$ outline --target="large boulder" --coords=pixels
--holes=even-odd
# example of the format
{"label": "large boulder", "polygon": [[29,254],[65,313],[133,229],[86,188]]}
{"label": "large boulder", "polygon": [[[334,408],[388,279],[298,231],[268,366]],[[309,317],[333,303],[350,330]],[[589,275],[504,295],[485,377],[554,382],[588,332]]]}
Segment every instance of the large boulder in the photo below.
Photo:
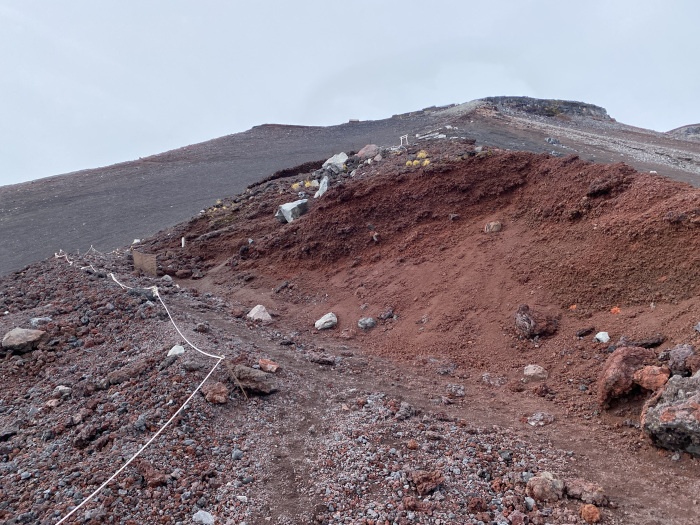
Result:
{"label": "large boulder", "polygon": [[296,219],[297,219],[308,211],[308,199],[301,199],[296,201],[280,205],[275,215],[275,217],[282,223],[289,223]]}
{"label": "large boulder", "polygon": [[14,328],[5,334],[2,340],[2,348],[4,352],[26,353],[35,349],[44,338],[46,334],[46,331],[32,329]]}
{"label": "large boulder", "polygon": [[635,385],[634,375],[639,370],[655,361],[656,355],[653,350],[640,347],[619,347],[607,359],[598,381],[598,399],[602,407],[607,407],[612,400],[630,393]]}
{"label": "large boulder", "polygon": [[564,482],[558,479],[551,473],[544,471],[533,477],[527,482],[526,489],[527,495],[533,498],[537,501],[553,502],[558,500],[563,497],[565,487]]}
{"label": "large boulder", "polygon": [[538,336],[546,336],[553,335],[558,329],[558,317],[546,313],[533,310],[528,305],[524,304],[520,305],[515,315],[515,325],[526,337],[531,338]]}
{"label": "large boulder", "polygon": [[374,144],[369,144],[360,149],[356,156],[363,160],[374,157],[380,153],[380,147]]}
{"label": "large boulder", "polygon": [[338,170],[343,171],[344,166],[348,159],[348,156],[344,151],[333,156],[325,161],[322,168],[327,168],[334,167]]}
{"label": "large boulder", "polygon": [[657,446],[673,450],[684,451],[700,457],[700,372],[696,372],[692,377],[672,376],[668,381],[664,390],[656,400],[645,407],[642,417],[642,427],[645,432]]}
{"label": "large boulder", "polygon": [[231,365],[227,363],[228,372],[230,377],[234,384],[248,393],[268,395],[278,390],[277,389],[273,376],[261,370],[252,368],[242,365]]}

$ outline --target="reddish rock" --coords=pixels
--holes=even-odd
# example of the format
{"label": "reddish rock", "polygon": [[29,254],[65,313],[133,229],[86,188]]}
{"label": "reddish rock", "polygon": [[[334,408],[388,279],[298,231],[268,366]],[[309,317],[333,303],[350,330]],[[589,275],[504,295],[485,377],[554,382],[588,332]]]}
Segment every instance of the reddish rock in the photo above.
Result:
{"label": "reddish rock", "polygon": [[144,481],[149,488],[165,485],[167,484],[168,477],[164,474],[156,469],[151,463],[145,460],[138,461],[137,467],[144,479]]}
{"label": "reddish rock", "polygon": [[225,384],[218,382],[212,383],[206,383],[202,388],[202,392],[205,396],[205,399],[209,402],[215,404],[224,404],[227,402],[229,393],[228,389]]}
{"label": "reddish rock", "polygon": [[608,499],[600,485],[577,478],[565,481],[565,491],[569,497],[583,501],[584,503],[593,504],[599,506],[608,506]]}
{"label": "reddish rock", "polygon": [[533,310],[527,305],[523,303],[518,309],[515,315],[515,325],[526,337],[531,338],[537,336],[548,336],[552,335],[558,330],[558,317],[546,313]]}
{"label": "reddish rock", "polygon": [[662,388],[668,380],[671,374],[669,369],[664,366],[645,366],[645,367],[635,372],[633,376],[634,382],[646,390],[656,391]]}
{"label": "reddish rock", "polygon": [[278,370],[279,366],[277,363],[269,359],[262,358],[258,361],[261,370],[265,372],[274,373]]}
{"label": "reddish rock", "polygon": [[356,155],[361,159],[366,159],[374,157],[380,153],[380,149],[377,145],[373,144],[368,144],[361,149]]}
{"label": "reddish rock", "polygon": [[548,472],[542,472],[528,481],[526,488],[526,494],[538,501],[544,501],[551,502],[559,500],[563,497],[564,489],[564,482],[554,477],[554,475]]}
{"label": "reddish rock", "polygon": [[599,509],[595,505],[589,504],[585,504],[580,507],[579,513],[582,519],[588,523],[596,523],[600,522],[601,518],[601,514]]}
{"label": "reddish rock", "polygon": [[598,399],[601,406],[607,407],[610,401],[628,394],[634,386],[634,375],[636,371],[655,361],[656,355],[653,350],[640,347],[622,347],[615,350],[608,358],[598,380]]}
{"label": "reddish rock", "polygon": [[412,480],[416,487],[417,492],[421,496],[431,493],[439,487],[446,480],[441,472],[442,471],[428,471],[418,470],[411,473]]}
{"label": "reddish rock", "polygon": [[529,523],[528,516],[523,513],[517,510],[508,515],[508,520],[511,525],[525,525]]}

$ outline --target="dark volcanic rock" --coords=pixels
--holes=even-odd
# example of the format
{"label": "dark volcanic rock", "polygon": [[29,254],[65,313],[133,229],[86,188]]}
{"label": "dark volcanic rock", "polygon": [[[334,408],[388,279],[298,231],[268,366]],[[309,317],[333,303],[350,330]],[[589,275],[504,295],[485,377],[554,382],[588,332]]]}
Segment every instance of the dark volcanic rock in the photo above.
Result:
{"label": "dark volcanic rock", "polygon": [[680,376],[674,376],[670,378],[663,392],[654,403],[647,407],[642,417],[642,427],[644,431],[656,445],[673,450],[685,451],[696,456],[700,456],[700,371],[693,376],[685,378]]}

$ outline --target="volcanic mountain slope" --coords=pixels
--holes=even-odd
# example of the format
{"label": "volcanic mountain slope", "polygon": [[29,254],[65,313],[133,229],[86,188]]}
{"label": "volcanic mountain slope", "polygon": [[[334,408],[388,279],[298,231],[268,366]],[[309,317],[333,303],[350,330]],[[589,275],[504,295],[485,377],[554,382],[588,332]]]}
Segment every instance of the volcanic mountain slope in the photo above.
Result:
{"label": "volcanic mountain slope", "polygon": [[696,185],[700,184],[700,142],[689,140],[687,134],[654,132],[621,124],[609,117],[604,109],[585,103],[515,97],[493,97],[459,105],[421,110],[381,120],[356,122],[327,127],[264,125],[239,133],[131,162],[0,188],[0,233],[4,241],[0,246],[0,275],[62,250],[87,250],[91,245],[100,250],[110,250],[187,219],[220,198],[237,193],[274,171],[325,158],[338,151],[355,151],[368,143],[399,145],[401,135],[408,135],[411,145],[422,137],[472,138],[481,144],[505,149],[552,153],[558,155],[578,154],[582,159],[600,162],[625,162],[642,171],[651,171]]}
{"label": "volcanic mountain slope", "polygon": [[[202,390],[151,445],[68,523],[188,523],[201,510],[222,523],[539,523],[566,524],[592,522],[615,524],[685,524],[698,522],[699,459],[679,451],[657,449],[640,430],[640,412],[653,392],[638,388],[602,405],[598,380],[612,350],[636,340],[658,358],[678,343],[698,345],[697,262],[700,190],[619,164],[597,165],[581,159],[477,147],[472,140],[436,138],[408,148],[385,149],[371,162],[352,157],[330,180],[329,192],[311,201],[308,213],[285,225],[273,217],[277,207],[315,189],[313,168],[288,169],[139,244],[138,251],[157,255],[160,278],[134,273],[130,250],[53,258],[0,280],[0,331],[36,326],[47,334],[35,350],[0,360],[3,384],[0,412],[0,518],[9,523],[56,523],[137,452],[206,378]],[[265,377],[278,391],[260,397],[236,375],[236,365],[270,367],[263,357],[282,366]],[[548,316],[548,330],[530,338],[517,328],[514,315],[524,306]],[[545,470],[564,482],[563,494],[554,485],[548,499],[526,482],[534,477],[546,484]],[[244,317],[258,303],[270,310],[272,321],[261,325]],[[338,326],[320,332],[313,323],[331,310],[338,316]],[[526,383],[523,372],[527,365],[542,365],[548,378]],[[207,353],[224,356],[222,364],[188,346],[182,336]],[[151,285],[155,286],[182,334],[177,333]],[[165,355],[178,343],[187,349],[181,357]],[[592,339],[597,330],[611,334],[608,344]],[[359,318],[374,318],[375,328],[360,329]],[[110,276],[133,288],[123,290]],[[594,483],[581,495],[582,483]]]}

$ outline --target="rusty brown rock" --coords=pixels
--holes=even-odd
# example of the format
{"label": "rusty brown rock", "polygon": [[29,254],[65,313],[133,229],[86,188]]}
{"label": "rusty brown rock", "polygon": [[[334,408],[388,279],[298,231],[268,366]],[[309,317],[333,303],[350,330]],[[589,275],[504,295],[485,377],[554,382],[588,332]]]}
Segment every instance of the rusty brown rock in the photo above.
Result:
{"label": "rusty brown rock", "polygon": [[416,487],[417,492],[421,496],[431,493],[444,483],[445,479],[441,471],[437,470],[433,471],[418,470],[411,473],[412,480]]}
{"label": "rusty brown rock", "polygon": [[601,486],[595,483],[576,478],[577,479],[566,480],[565,485],[565,491],[569,497],[583,501],[584,503],[593,504],[599,506],[607,506],[609,502]]}
{"label": "rusty brown rock", "polygon": [[640,347],[622,347],[615,350],[608,358],[598,380],[598,399],[601,406],[607,407],[612,400],[628,394],[634,388],[634,375],[636,371],[655,361],[656,355],[653,350]]}
{"label": "rusty brown rock", "polygon": [[595,505],[589,504],[583,504],[580,508],[579,513],[582,519],[588,523],[596,523],[600,522],[601,518],[601,514],[599,509]]}
{"label": "rusty brown rock", "polygon": [[225,404],[228,399],[229,391],[226,385],[220,382],[214,382],[212,383],[205,383],[202,388],[202,392],[208,402],[215,404]]}
{"label": "rusty brown rock", "polygon": [[528,481],[526,488],[526,494],[538,501],[544,501],[551,502],[559,500],[563,497],[564,489],[564,482],[556,478],[549,472],[542,472]]}
{"label": "rusty brown rock", "polygon": [[643,388],[654,392],[662,388],[668,380],[671,374],[670,370],[664,366],[646,366],[636,371],[633,376],[633,381]]}

